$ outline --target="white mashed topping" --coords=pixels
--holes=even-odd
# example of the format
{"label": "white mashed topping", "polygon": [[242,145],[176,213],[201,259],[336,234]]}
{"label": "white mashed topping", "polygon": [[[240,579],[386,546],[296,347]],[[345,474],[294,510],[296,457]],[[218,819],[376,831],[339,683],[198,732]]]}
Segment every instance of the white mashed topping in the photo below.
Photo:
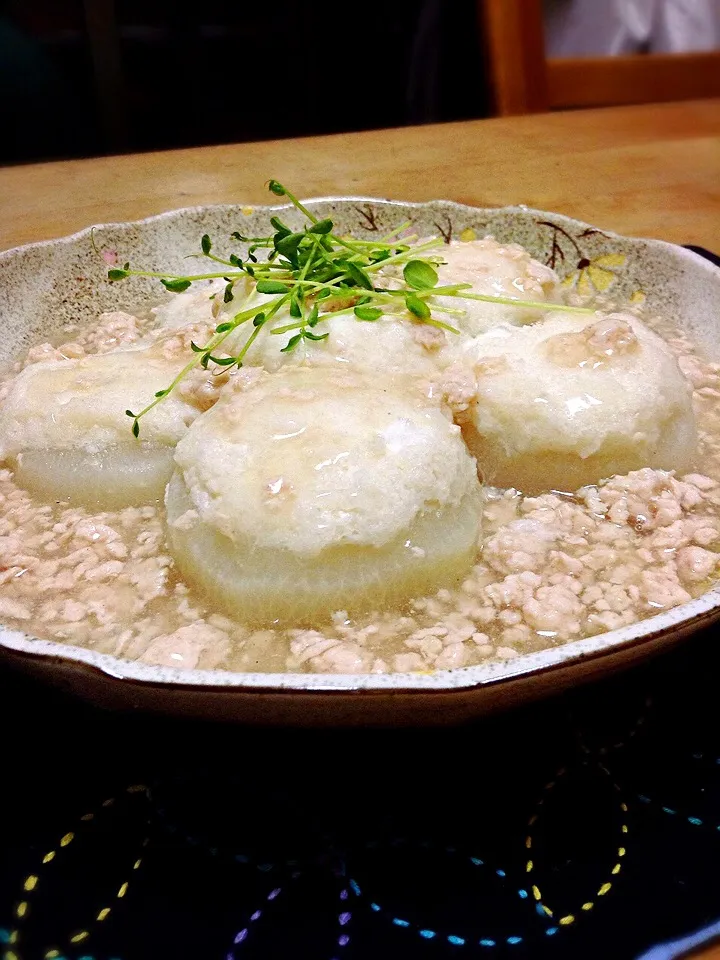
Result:
{"label": "white mashed topping", "polygon": [[187,291],[173,295],[169,300],[154,307],[151,311],[162,329],[171,329],[195,323],[212,322],[218,312],[226,282],[222,279],[207,281],[195,281]]}
{"label": "white mashed topping", "polygon": [[[320,342],[305,341],[288,353],[281,352],[293,331],[283,335],[271,335],[270,329],[294,322],[285,307],[264,328],[246,355],[245,364],[262,366],[273,372],[286,364],[329,365],[347,365],[359,370],[429,377],[444,360],[443,347],[456,336],[413,320],[411,315],[385,316],[373,323],[360,321],[353,315],[335,317],[326,323],[321,319],[315,333],[330,332],[330,337]],[[559,279],[553,270],[535,260],[518,244],[500,244],[490,236],[478,241],[452,242],[436,252],[447,262],[438,268],[439,284],[470,283],[474,293],[545,302],[558,297]],[[222,300],[227,281],[220,279],[198,283],[152,311],[162,329],[173,329],[187,325],[205,323],[213,326],[254,305],[273,300],[274,296],[254,294],[249,279],[242,279],[234,285],[234,298],[227,304]],[[438,318],[472,337],[502,322],[521,324],[537,320],[542,314],[536,309],[439,296],[434,301]],[[250,331],[244,324],[223,343],[222,351],[232,355],[242,347]],[[388,286],[393,286],[396,272],[389,268]],[[445,313],[445,309],[459,312]]]}
{"label": "white mashed topping", "polygon": [[[183,364],[173,363],[149,350],[132,349],[69,360],[42,361],[28,366],[12,381],[0,414],[0,458],[13,457],[26,450],[79,449],[94,453],[114,444],[132,445],[131,422],[125,412],[128,408],[136,412],[152,401],[156,391],[166,388]],[[173,392],[143,421],[143,439],[174,446],[198,412]]]}
{"label": "white mashed topping", "polygon": [[26,367],[10,384],[0,414],[0,457],[14,462],[16,480],[38,497],[106,508],[149,503],[160,498],[172,471],[172,450],[200,409],[175,391],[144,420],[141,441],[132,436],[132,422],[125,412],[128,407],[137,413],[152,401],[157,390],[165,389],[185,362],[185,358],[173,361],[152,350],[126,349],[69,360],[42,360]]}
{"label": "white mashed topping", "polygon": [[573,490],[582,485],[643,467],[686,470],[696,453],[696,435],[690,388],[667,344],[634,316],[622,314],[593,317],[551,314],[543,322],[521,328],[500,326],[475,339],[458,345],[459,366],[473,365],[477,392],[468,411],[467,440],[489,480],[499,486],[513,486],[528,492],[553,489]]}
{"label": "white mashed topping", "polygon": [[383,382],[323,370],[285,369],[223,399],[180,441],[175,457],[200,518],[232,538],[249,539],[258,546],[282,548],[309,555],[336,544],[380,546],[395,538],[425,511],[457,506],[466,495],[477,490],[476,468],[463,443],[459,429],[438,408],[399,393]]}
{"label": "white mashed topping", "polygon": [[[314,331],[316,335],[329,334],[327,338],[317,341],[305,340],[288,352],[282,352],[295,330],[275,335],[270,331],[295,322],[286,306],[264,326],[244,358],[244,366],[261,366],[272,373],[286,365],[323,366],[346,368],[374,373],[378,371],[394,376],[431,377],[436,372],[438,359],[447,342],[447,335],[441,330],[415,320],[409,312],[393,316],[385,315],[372,322],[358,320],[354,315],[336,316],[325,322],[322,312]],[[269,295],[248,296],[248,286],[242,281],[236,285],[234,299],[225,305],[222,299],[226,281],[213,281],[197,291],[192,287],[152,311],[160,325],[153,338],[191,326],[205,343],[210,338],[216,325],[231,320],[234,315],[255,305],[276,299]],[[221,355],[234,355],[241,349],[253,329],[242,323],[223,343],[217,352]]]}
{"label": "white mashed topping", "polygon": [[438,355],[446,343],[446,333],[414,321],[406,314],[401,317],[383,316],[375,322],[358,321],[354,316],[343,316],[331,319],[326,324],[321,320],[314,330],[318,334],[329,332],[329,337],[321,341],[304,341],[290,352],[281,353],[291,334],[274,335],[264,331],[255,348],[248,352],[249,363],[261,365],[272,373],[287,364],[293,365],[343,367],[366,372],[409,377],[420,376],[431,377],[436,373]]}
{"label": "white mashed topping", "polygon": [[[541,302],[558,299],[559,279],[553,270],[530,257],[527,251],[516,243],[501,244],[491,237],[475,241],[450,243],[439,251],[447,263],[439,268],[439,286],[457,283],[471,283],[473,293]],[[437,297],[437,302],[440,306],[466,310],[463,317],[448,316],[448,322],[472,336],[479,334],[504,321],[515,324],[527,323],[539,318],[541,313],[537,309],[501,305],[482,301],[461,300],[454,297]]]}

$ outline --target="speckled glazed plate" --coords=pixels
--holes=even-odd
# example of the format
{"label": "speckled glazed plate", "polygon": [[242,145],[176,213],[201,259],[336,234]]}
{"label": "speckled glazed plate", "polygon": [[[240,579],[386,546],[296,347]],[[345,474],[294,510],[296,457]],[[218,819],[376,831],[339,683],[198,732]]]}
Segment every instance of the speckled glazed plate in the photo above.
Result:
{"label": "speckled glazed plate", "polygon": [[[449,723],[555,691],[634,663],[720,618],[720,586],[701,597],[631,626],[501,662],[427,674],[349,675],[241,673],[176,669],[125,661],[78,647],[37,639],[14,630],[0,628],[0,649],[6,660],[107,707],[152,709],[182,715],[257,722],[310,724]],[[307,201],[317,215],[333,217],[338,231],[371,237],[410,220],[418,234],[470,239],[490,233],[500,240],[521,242],[535,258],[554,267],[580,294],[599,294],[611,302],[646,301],[648,310],[673,317],[710,356],[720,358],[720,270],[688,250],[659,241],[625,238],[558,215],[524,208],[478,209],[443,201],[415,205],[368,198],[331,198]],[[157,286],[139,277],[115,286],[106,281],[107,259],[113,255],[155,269],[186,271],[183,254],[196,248],[203,232],[219,238],[238,230],[248,236],[265,234],[270,209],[226,205],[181,209],[133,223],[104,224],[94,228],[94,245],[105,253],[105,259],[94,251],[90,228],[67,238],[29,245],[0,254],[0,315],[4,329],[0,360],[12,359],[33,343],[56,336],[68,321],[90,323],[105,309],[132,309],[157,297]]]}

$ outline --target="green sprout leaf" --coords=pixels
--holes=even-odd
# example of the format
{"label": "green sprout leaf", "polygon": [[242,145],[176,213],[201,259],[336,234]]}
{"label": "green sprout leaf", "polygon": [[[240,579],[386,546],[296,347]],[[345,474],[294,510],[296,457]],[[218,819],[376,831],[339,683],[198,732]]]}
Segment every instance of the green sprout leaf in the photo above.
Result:
{"label": "green sprout leaf", "polygon": [[290,292],[290,287],[280,281],[264,280],[258,280],[256,286],[257,293],[268,294],[281,294]]}
{"label": "green sprout leaf", "polygon": [[303,338],[303,333],[297,334],[291,337],[285,347],[281,348],[281,352],[289,352],[295,348],[300,342]]}
{"label": "green sprout leaf", "polygon": [[302,335],[304,339],[312,341],[323,341],[329,337],[329,333],[324,333],[319,335],[312,332],[308,330],[305,330]]}
{"label": "green sprout leaf", "polygon": [[216,357],[209,354],[208,360],[213,363],[219,366],[228,366],[236,363],[236,357]]}
{"label": "green sprout leaf", "polygon": [[314,234],[325,235],[331,233],[334,225],[332,220],[328,219],[323,219],[314,224],[308,229],[308,233]]}
{"label": "green sprout leaf", "polygon": [[286,191],[282,184],[280,184],[277,180],[272,179],[267,182],[268,190],[277,196],[281,197],[286,195]]}
{"label": "green sprout leaf", "polygon": [[276,238],[281,238],[282,236],[286,236],[292,233],[292,230],[282,221],[276,216],[270,217],[270,224],[276,231]]}
{"label": "green sprout leaf", "polygon": [[365,289],[373,290],[373,285],[369,276],[365,271],[365,270],[352,261],[345,261],[343,265],[346,271],[357,285]]}
{"label": "green sprout leaf", "polygon": [[415,316],[423,320],[428,320],[431,316],[431,311],[425,302],[413,294],[407,294],[405,298],[405,302],[408,310]]}
{"label": "green sprout leaf", "polygon": [[293,267],[297,268],[298,264],[298,248],[305,235],[304,233],[292,233],[283,236],[275,242],[275,248],[280,254],[288,259]]}
{"label": "green sprout leaf", "polygon": [[403,276],[408,286],[420,290],[434,288],[438,282],[438,275],[434,268],[428,263],[420,260],[411,260],[403,267]]}
{"label": "green sprout leaf", "polygon": [[177,278],[173,279],[161,279],[161,282],[169,292],[180,293],[188,289],[191,285],[191,281],[184,278]]}
{"label": "green sprout leaf", "polygon": [[382,315],[382,310],[377,308],[360,306],[356,306],[354,309],[354,313],[357,318],[362,321],[373,322],[378,320]]}
{"label": "green sprout leaf", "polygon": [[261,312],[254,317],[252,321],[254,327],[258,327],[262,325],[266,320],[266,315]]}
{"label": "green sprout leaf", "polygon": [[224,289],[224,294],[223,299],[224,303],[229,303],[234,299],[233,286],[233,282],[229,281]]}
{"label": "green sprout leaf", "polygon": [[122,269],[116,268],[108,270],[108,278],[110,281],[117,282],[123,280],[129,276],[129,271],[126,269]]}
{"label": "green sprout leaf", "polygon": [[201,249],[203,254],[208,255],[212,248],[212,244],[209,235],[206,234],[201,237]]}

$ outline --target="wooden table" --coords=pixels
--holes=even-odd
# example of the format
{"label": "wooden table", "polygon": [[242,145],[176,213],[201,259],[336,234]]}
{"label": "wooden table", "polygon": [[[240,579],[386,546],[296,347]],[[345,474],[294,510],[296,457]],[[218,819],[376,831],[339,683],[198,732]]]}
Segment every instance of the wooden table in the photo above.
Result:
{"label": "wooden table", "polygon": [[135,219],[177,207],[214,202],[262,203],[270,200],[263,183],[272,176],[280,180],[301,197],[337,194],[375,196],[418,201],[443,198],[487,207],[519,203],[570,215],[606,229],[720,249],[720,99],[695,102],[568,112],[309,138],[28,165],[0,169],[0,248],[67,234],[97,222]]}
{"label": "wooden table", "polygon": [[[263,203],[271,200],[263,183],[274,176],[302,197],[349,194],[421,201],[440,197],[483,207],[522,203],[538,208],[565,213],[606,229],[720,249],[720,99],[697,102],[580,111],[291,140],[223,146],[22,166],[0,169],[0,250],[27,242],[64,235],[98,222],[135,219],[177,207],[217,202]],[[703,960],[720,960],[720,947],[702,953]]]}

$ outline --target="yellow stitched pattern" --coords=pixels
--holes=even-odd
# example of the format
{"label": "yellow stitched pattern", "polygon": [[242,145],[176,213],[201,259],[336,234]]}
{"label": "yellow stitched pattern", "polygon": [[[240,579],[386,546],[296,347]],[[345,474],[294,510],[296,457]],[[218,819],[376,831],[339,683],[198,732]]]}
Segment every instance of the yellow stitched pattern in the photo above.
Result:
{"label": "yellow stitched pattern", "polygon": [[[566,774],[566,769],[562,768],[557,771],[554,779],[549,780],[545,785],[537,806],[541,809],[544,805],[548,795],[555,787],[560,779]],[[539,885],[536,881],[531,888],[532,896],[548,917],[554,917],[552,909],[543,902],[543,896]],[[525,839],[525,849],[530,850],[534,845],[532,829],[540,816],[540,812],[535,812],[528,821],[528,832]],[[616,850],[617,861],[611,866],[610,875],[615,878],[621,871],[620,859],[626,856],[626,847],[620,844]],[[575,922],[575,914],[569,913],[557,920],[559,925],[567,926]],[[611,890],[613,881],[606,881],[599,887],[596,896],[604,896]],[[590,912],[595,906],[594,900],[586,900],[579,908],[584,912]],[[532,859],[526,859],[526,874],[534,873],[536,865]],[[624,817],[628,810],[627,804],[621,800],[618,805]],[[628,832],[627,824],[623,822],[620,826],[621,833],[625,836]],[[606,776],[610,777],[609,770],[600,764],[599,768]],[[619,795],[619,788],[615,782],[611,780],[612,788]]]}
{"label": "yellow stitched pattern", "polygon": [[[21,923],[26,919],[30,911],[29,897],[18,902],[14,910],[18,923],[16,928],[10,931],[9,942],[14,945],[19,940]],[[41,880],[41,872],[26,875],[22,885],[23,891],[35,896]],[[81,944],[91,936],[91,929],[80,929],[69,937],[69,944]],[[75,831],[68,831],[59,839],[59,849],[68,849],[76,838]],[[41,864],[45,866],[53,862],[57,856],[57,849],[50,849],[41,857]],[[44,960],[54,960],[62,956],[62,951],[54,947],[46,950],[43,954]],[[96,922],[103,922],[111,912],[111,906],[103,906],[94,917]],[[147,795],[147,789],[141,785],[132,785],[125,790],[126,795],[141,793]],[[122,881],[115,898],[120,899],[126,895],[130,881]],[[19,954],[12,950],[5,953],[5,960],[22,960]],[[83,822],[95,821],[96,814],[91,812],[81,816],[79,820]],[[112,808],[115,803],[115,798],[109,798],[102,802],[102,808]],[[133,871],[139,870],[143,858],[137,858],[133,864]],[[145,837],[142,843],[143,848],[147,845],[149,838]]]}

